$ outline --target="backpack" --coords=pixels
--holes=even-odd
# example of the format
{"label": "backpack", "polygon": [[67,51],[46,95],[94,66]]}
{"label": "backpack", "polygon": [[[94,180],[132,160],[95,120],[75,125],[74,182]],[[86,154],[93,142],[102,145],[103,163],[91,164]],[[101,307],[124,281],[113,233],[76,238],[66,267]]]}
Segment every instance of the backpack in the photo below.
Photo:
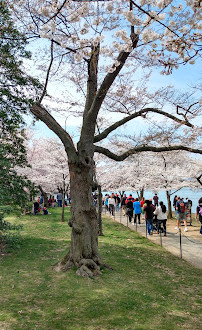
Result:
{"label": "backpack", "polygon": [[185,213],[185,206],[183,201],[180,201],[178,204],[178,212],[181,213]]}
{"label": "backpack", "polygon": [[202,206],[200,206],[199,213],[202,217]]}

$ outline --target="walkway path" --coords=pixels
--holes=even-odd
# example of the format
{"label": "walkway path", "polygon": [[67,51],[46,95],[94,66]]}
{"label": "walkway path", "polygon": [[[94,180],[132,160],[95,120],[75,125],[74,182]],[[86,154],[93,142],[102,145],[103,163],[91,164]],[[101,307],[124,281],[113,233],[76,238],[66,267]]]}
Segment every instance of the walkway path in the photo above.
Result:
{"label": "walkway path", "polygon": [[[188,232],[184,232],[184,228],[182,225],[181,230],[182,254],[182,258],[186,260],[191,263],[198,268],[202,269],[202,237],[199,233],[199,225],[197,226],[188,226]],[[147,237],[149,239],[155,243],[160,245],[162,241],[162,246],[167,250],[173,254],[180,257],[181,256],[180,247],[180,234],[174,229],[177,223],[172,220],[167,220],[167,237],[162,236],[155,231],[153,235]],[[146,228],[144,219],[141,219],[142,223],[135,225],[127,223],[127,216],[123,216],[122,211],[115,213],[114,220],[121,223],[126,226],[128,226],[132,230],[136,231],[143,236],[146,237]]]}

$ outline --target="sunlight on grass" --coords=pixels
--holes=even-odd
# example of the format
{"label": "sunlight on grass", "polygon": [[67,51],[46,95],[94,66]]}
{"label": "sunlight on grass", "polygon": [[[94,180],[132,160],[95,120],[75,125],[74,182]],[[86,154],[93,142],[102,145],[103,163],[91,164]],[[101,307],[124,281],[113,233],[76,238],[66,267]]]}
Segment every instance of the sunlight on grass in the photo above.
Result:
{"label": "sunlight on grass", "polygon": [[24,224],[24,229],[22,233],[23,241],[21,248],[6,256],[0,256],[0,302],[1,306],[0,315],[0,329],[49,329],[53,330],[90,329],[163,329],[200,329],[201,323],[201,313],[200,309],[201,297],[201,270],[196,269],[185,261],[173,256],[159,246],[133,232],[129,229],[106,218],[103,219],[103,229],[105,236],[99,239],[100,252],[105,262],[113,267],[113,272],[103,268],[102,276],[91,279],[77,277],[74,269],[67,273],[56,273],[52,268],[67,252],[72,230],[68,227],[69,210],[65,210],[66,222],[60,223],[60,215],[61,209],[51,210],[51,216],[24,216],[17,219],[13,216],[8,217],[9,221]]}

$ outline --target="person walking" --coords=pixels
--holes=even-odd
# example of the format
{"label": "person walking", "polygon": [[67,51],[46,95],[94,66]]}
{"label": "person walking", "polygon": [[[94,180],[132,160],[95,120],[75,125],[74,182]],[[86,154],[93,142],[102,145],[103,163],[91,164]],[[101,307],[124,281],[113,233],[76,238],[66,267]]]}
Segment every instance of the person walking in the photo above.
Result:
{"label": "person walking", "polygon": [[198,205],[196,209],[196,216],[195,214],[196,222],[199,217],[199,222],[201,223],[200,234],[201,236],[202,234],[202,197],[201,197],[198,202]]}
{"label": "person walking", "polygon": [[129,218],[129,222],[131,223],[132,222],[133,212],[133,204],[132,195],[131,197],[129,196],[126,206],[127,210],[126,213]]}
{"label": "person walking", "polygon": [[126,198],[127,200],[126,194],[124,194],[121,200],[121,208],[123,212],[123,216],[127,215],[126,214]]}
{"label": "person walking", "polygon": [[142,217],[144,220],[145,217],[144,206],[147,206],[143,204],[145,204],[145,199],[143,196],[140,202],[141,208]]}
{"label": "person walking", "polygon": [[137,197],[134,203],[133,202],[134,214],[134,225],[136,222],[138,217],[138,223],[140,224],[141,206],[140,203]]}
{"label": "person walking", "polygon": [[183,201],[180,197],[179,195],[177,198],[176,209],[177,225],[175,228],[175,229],[179,230],[181,220],[182,221],[184,221],[185,228],[184,231],[187,232],[188,230],[187,226],[187,222],[185,218],[185,206]]}
{"label": "person walking", "polygon": [[147,229],[148,235],[153,235],[153,216],[155,209],[153,205],[152,206],[152,202],[153,201],[149,200],[144,201],[146,202],[146,206],[144,208],[145,213],[145,217]]}
{"label": "person walking", "polygon": [[119,212],[120,198],[118,194],[116,194],[116,212]]}
{"label": "person walking", "polygon": [[112,192],[111,197],[108,198],[108,208],[111,215],[112,216],[114,216],[114,212],[116,204],[114,197],[114,192],[113,194]]}
{"label": "person walking", "polygon": [[166,224],[167,220],[166,207],[163,203],[162,201],[158,204],[160,204],[156,209],[153,214],[157,216],[157,231],[158,235],[161,229],[162,231],[161,226],[162,223],[163,227],[164,236],[166,236]]}
{"label": "person walking", "polygon": [[156,192],[153,198],[155,208],[156,207],[158,206],[158,199],[159,199],[157,194]]}
{"label": "person walking", "polygon": [[104,198],[104,203],[106,211],[109,211],[108,204],[109,195],[107,193]]}

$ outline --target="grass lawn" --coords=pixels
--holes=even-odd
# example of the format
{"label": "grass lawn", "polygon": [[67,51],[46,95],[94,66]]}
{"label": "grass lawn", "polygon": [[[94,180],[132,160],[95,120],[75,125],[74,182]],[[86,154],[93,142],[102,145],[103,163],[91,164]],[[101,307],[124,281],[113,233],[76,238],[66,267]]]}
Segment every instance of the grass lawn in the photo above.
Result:
{"label": "grass lawn", "polygon": [[[70,241],[70,229],[67,222],[61,224],[60,219],[61,208],[52,210],[50,216],[24,216],[18,219],[16,223],[24,223],[24,229],[22,233],[23,241],[21,248],[5,256],[0,256],[0,329],[32,329],[43,330],[51,329],[55,330],[72,329],[161,329],[201,329],[201,293],[202,271],[195,268],[185,261],[178,258],[127,228],[107,218],[103,218],[103,231],[105,235],[99,239],[100,252],[105,262],[111,265],[115,270],[104,270],[102,275],[93,279],[80,278],[75,275],[75,270],[65,273],[56,273],[51,267],[64,256]],[[69,210],[65,209],[66,220],[69,216]],[[10,216],[7,220],[13,222],[15,218]]]}

